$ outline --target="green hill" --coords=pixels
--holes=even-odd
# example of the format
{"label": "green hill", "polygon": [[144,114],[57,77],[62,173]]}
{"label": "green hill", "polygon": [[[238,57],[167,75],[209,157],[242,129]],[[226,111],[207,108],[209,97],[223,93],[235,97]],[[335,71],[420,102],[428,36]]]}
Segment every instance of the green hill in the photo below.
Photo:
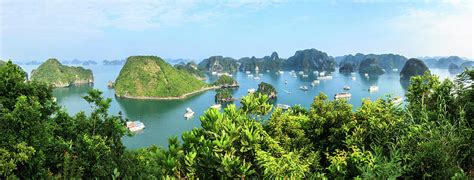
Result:
{"label": "green hill", "polygon": [[130,56],[127,60],[115,82],[115,92],[117,96],[121,97],[143,99],[179,99],[198,91],[206,90],[206,88],[210,88],[207,84],[197,79],[189,73],[183,70],[178,70],[160,58],[155,56]]}
{"label": "green hill", "polygon": [[31,74],[31,80],[36,81],[43,82],[51,85],[55,87],[66,87],[72,84],[91,83],[93,82],[93,75],[91,70],[80,67],[74,67],[62,65],[57,59],[51,58],[46,61],[40,65],[37,69],[33,70]]}
{"label": "green hill", "polygon": [[197,68],[197,64],[194,62],[190,62],[186,63],[181,63],[174,65],[175,68],[181,70],[183,70],[195,76],[197,79],[204,80],[206,79],[205,73]]}
{"label": "green hill", "polygon": [[400,73],[400,78],[403,80],[411,80],[409,79],[413,76],[420,76],[424,74],[427,70],[429,73],[429,69],[423,61],[415,58],[410,58],[406,63]]}

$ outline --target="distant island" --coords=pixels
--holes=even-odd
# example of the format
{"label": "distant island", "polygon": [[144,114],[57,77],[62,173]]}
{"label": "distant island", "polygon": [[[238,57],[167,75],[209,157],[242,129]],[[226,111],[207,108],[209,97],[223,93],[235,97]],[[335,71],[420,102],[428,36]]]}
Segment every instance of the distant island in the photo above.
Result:
{"label": "distant island", "polygon": [[237,72],[240,64],[234,59],[229,57],[217,56],[213,56],[206,59],[205,59],[198,64],[198,69],[208,72],[214,72],[218,73],[229,72],[227,73]]}
{"label": "distant island", "polygon": [[55,87],[67,87],[73,84],[93,83],[94,80],[92,71],[90,69],[86,69],[82,67],[75,67],[62,65],[57,59],[51,58],[43,63],[36,69],[31,72],[31,80],[46,83]]}
{"label": "distant island", "polygon": [[458,56],[449,56],[447,57],[424,57],[420,59],[424,61],[424,63],[430,68],[434,68],[449,69],[451,65],[452,64],[453,64],[460,67],[462,64],[466,63],[473,62],[466,59],[462,58]]}
{"label": "distant island", "polygon": [[380,66],[378,61],[374,58],[369,58],[362,61],[359,66],[359,73],[363,74],[376,75],[380,75],[385,73],[385,70]]}
{"label": "distant island", "polygon": [[277,97],[277,92],[275,88],[270,84],[269,83],[261,82],[258,86],[258,88],[256,92],[257,93],[264,95],[268,95],[266,96],[270,99],[273,99]]}
{"label": "distant island", "polygon": [[196,78],[201,80],[205,80],[206,78],[204,71],[201,70],[197,68],[197,64],[193,61],[186,63],[182,62],[175,65],[174,66],[176,69],[185,71],[191,74],[196,77]]}
{"label": "distant island", "polygon": [[403,56],[396,54],[364,54],[358,53],[354,55],[347,55],[340,57],[335,57],[336,61],[339,65],[339,72],[355,72],[359,71],[359,67],[362,61],[366,60],[367,59],[375,59],[376,65],[385,70],[385,72],[397,72],[402,69],[407,60],[407,58]]}
{"label": "distant island", "polygon": [[104,60],[102,61],[103,65],[121,65],[125,64],[125,60],[109,60],[111,61],[107,60]]}
{"label": "distant island", "polygon": [[417,76],[422,75],[429,70],[425,63],[422,60],[414,58],[410,58],[405,64],[403,68],[400,73],[400,79],[403,80],[411,80],[409,79],[413,76]]}
{"label": "distant island", "polygon": [[211,89],[217,89],[217,86],[211,86],[196,78],[191,74],[183,70],[178,70],[159,57],[155,56],[132,56],[127,59],[125,64],[121,70],[115,82],[115,92],[116,96],[120,97],[138,99],[161,99],[165,100],[176,99],[183,99],[193,94]]}

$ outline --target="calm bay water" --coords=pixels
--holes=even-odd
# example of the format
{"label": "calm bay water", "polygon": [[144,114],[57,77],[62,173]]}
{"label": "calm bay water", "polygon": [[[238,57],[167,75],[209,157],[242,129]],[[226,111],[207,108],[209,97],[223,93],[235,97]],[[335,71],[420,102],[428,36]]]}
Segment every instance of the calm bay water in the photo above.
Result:
{"label": "calm bay water", "polygon": [[[107,82],[115,79],[118,75],[122,66],[116,65],[105,66],[101,65],[85,66],[94,72],[94,85],[79,85],[66,88],[58,88],[53,91],[59,105],[63,106],[71,115],[81,111],[90,112],[92,107],[82,98],[87,92],[93,88],[101,90],[104,96],[113,99],[110,110],[110,114],[117,114],[121,111],[126,118],[133,120],[141,120],[146,126],[145,130],[132,137],[124,137],[124,144],[129,148],[135,148],[146,147],[155,144],[159,146],[167,146],[167,139],[171,136],[179,136],[182,132],[191,130],[195,127],[200,127],[200,122],[199,118],[214,102],[215,91],[209,91],[195,95],[183,100],[162,101],[156,100],[137,100],[117,98],[114,95],[114,90],[107,87]],[[300,76],[293,78],[287,71],[282,75],[276,75],[275,72],[261,72],[260,80],[256,80],[247,77],[246,73],[237,73],[233,75],[240,84],[240,88],[233,91],[233,96],[239,98],[246,94],[248,89],[253,88],[257,89],[258,84],[262,81],[273,85],[278,90],[278,97],[275,103],[287,104],[290,105],[299,104],[307,108],[309,108],[315,96],[322,92],[329,96],[331,100],[336,93],[343,92],[343,87],[347,85],[351,87],[350,93],[353,95],[349,102],[353,105],[354,109],[360,107],[363,98],[368,98],[372,100],[389,95],[393,97],[399,96],[403,98],[407,87],[400,82],[398,73],[387,73],[378,77],[372,77],[368,79],[358,74],[347,74],[333,73],[333,79],[327,80],[321,80],[320,84],[313,88],[309,84],[316,78],[311,75],[305,79]],[[455,77],[444,69],[432,69],[431,72],[438,75],[441,79]],[[196,113],[193,119],[186,120],[182,117],[187,107],[192,108]],[[379,85],[379,91],[371,93],[367,91],[370,85]],[[21,66],[25,71],[29,72],[38,66],[26,65]],[[310,89],[305,92],[298,88],[305,85]],[[208,81],[216,80],[216,76],[210,76]],[[356,80],[352,80],[352,76],[356,76]],[[289,84],[284,84],[286,79]],[[237,100],[235,104],[240,105]],[[287,91],[292,93],[285,93]]]}

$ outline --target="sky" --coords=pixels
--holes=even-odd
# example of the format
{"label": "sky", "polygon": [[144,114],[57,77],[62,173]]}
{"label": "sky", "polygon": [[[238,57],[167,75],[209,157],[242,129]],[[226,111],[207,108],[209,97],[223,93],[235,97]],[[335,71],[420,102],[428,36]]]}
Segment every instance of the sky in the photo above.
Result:
{"label": "sky", "polygon": [[132,55],[154,55],[166,58],[181,58],[199,60],[215,55],[221,55],[236,58],[251,56],[262,57],[277,51],[282,58],[290,57],[298,50],[313,48],[326,52],[332,56],[360,53],[394,53],[403,55],[409,58],[425,56],[443,56],[456,55],[473,59],[473,1],[451,0],[353,0],[304,1],[300,0],[286,1],[258,0],[220,1],[204,0],[198,1],[104,0],[54,0],[0,0],[0,59],[10,59],[14,61],[45,60],[53,57],[62,60],[82,59],[86,60],[123,59]]}

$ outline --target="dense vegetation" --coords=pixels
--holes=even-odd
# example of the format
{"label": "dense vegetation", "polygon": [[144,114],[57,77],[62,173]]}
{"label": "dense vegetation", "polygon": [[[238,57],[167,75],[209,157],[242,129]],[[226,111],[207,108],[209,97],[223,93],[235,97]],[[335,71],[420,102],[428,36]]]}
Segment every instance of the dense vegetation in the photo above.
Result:
{"label": "dense vegetation", "polygon": [[114,86],[116,95],[120,97],[124,96],[129,97],[178,97],[191,92],[199,90],[207,86],[207,84],[197,79],[187,72],[176,69],[157,56],[130,56],[127,60],[115,82],[115,86]]}
{"label": "dense vegetation", "polygon": [[379,64],[377,60],[372,58],[369,58],[362,61],[359,66],[359,73],[364,74],[375,75],[379,75],[384,74],[384,70],[377,64]]}
{"label": "dense vegetation", "polygon": [[36,81],[43,82],[51,85],[55,87],[64,87],[68,86],[72,84],[85,83],[93,83],[93,75],[91,69],[85,69],[81,67],[72,67],[63,65],[56,59],[49,59],[43,63],[36,69],[32,71],[31,76],[31,80]]}
{"label": "dense vegetation", "polygon": [[175,68],[179,70],[185,71],[191,74],[197,78],[202,80],[206,78],[205,73],[197,68],[197,64],[194,62],[190,62],[186,63],[181,63],[174,65]]}
{"label": "dense vegetation", "polygon": [[239,69],[241,71],[255,71],[256,67],[258,67],[260,71],[264,71],[268,70],[273,71],[277,71],[282,69],[282,64],[284,60],[285,59],[280,59],[277,53],[273,52],[270,56],[266,56],[262,58],[250,57],[246,57],[239,59],[240,66]]}
{"label": "dense vegetation", "polygon": [[276,109],[269,115],[273,107],[268,102],[268,98],[257,93],[252,93],[242,98],[240,107],[230,104],[221,112],[215,109],[208,109],[200,119],[202,127],[183,133],[181,142],[175,137],[170,138],[168,148],[153,146],[136,150],[126,150],[120,139],[127,134],[123,117],[107,114],[111,99],[103,99],[100,92],[95,89],[83,98],[93,106],[92,114],[81,113],[71,116],[58,107],[52,100],[51,90],[47,85],[37,82],[25,81],[26,73],[10,62],[6,66],[0,67],[0,139],[0,179],[17,177],[23,179],[70,178],[74,177],[111,179],[116,178],[128,178],[147,179],[155,177],[198,178],[203,179],[226,178],[312,178],[347,179],[356,177],[370,179],[404,178],[467,179],[467,173],[472,166],[473,151],[474,93],[474,70],[466,71],[460,75],[456,81],[445,80],[441,83],[438,78],[429,74],[413,77],[406,96],[406,107],[396,106],[389,100],[381,99],[374,101],[364,100],[361,107],[354,111],[349,103],[344,100],[331,101],[324,93],[316,96],[309,110],[296,105],[287,111]]}
{"label": "dense vegetation", "polygon": [[277,97],[277,92],[275,88],[270,84],[263,82],[261,82],[258,86],[258,88],[256,92],[257,93],[261,93],[259,94],[265,95],[269,98],[272,99]]}
{"label": "dense vegetation", "polygon": [[216,89],[215,101],[216,103],[220,103],[225,102],[233,101],[233,99],[231,91],[227,89],[218,89],[217,91]]}
{"label": "dense vegetation", "polygon": [[403,80],[408,80],[413,76],[418,76],[422,75],[426,72],[430,72],[428,68],[423,61],[420,60],[415,58],[410,58],[406,63],[403,68],[400,72],[400,78]]}
{"label": "dense vegetation", "polygon": [[353,63],[345,63],[341,65],[339,69],[339,72],[342,73],[350,73],[358,71],[359,64]]}
{"label": "dense vegetation", "polygon": [[237,87],[239,86],[237,81],[233,78],[227,75],[221,75],[216,81],[211,84],[215,86],[220,86],[224,88],[230,88]]}

